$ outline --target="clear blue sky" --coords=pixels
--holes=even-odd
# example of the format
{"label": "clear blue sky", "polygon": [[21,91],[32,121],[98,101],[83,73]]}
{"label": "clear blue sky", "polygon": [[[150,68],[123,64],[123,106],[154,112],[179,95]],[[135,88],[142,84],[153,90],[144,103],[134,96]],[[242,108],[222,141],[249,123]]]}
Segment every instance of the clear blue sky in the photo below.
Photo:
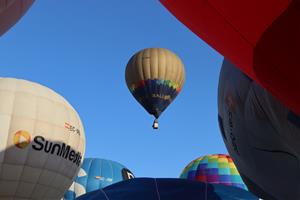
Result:
{"label": "clear blue sky", "polygon": [[[214,153],[227,153],[220,134],[217,119],[217,88],[219,72],[223,57],[207,45],[172,16],[158,1],[142,0],[83,0],[79,1],[69,0],[55,0],[47,1],[41,0],[36,2],[25,16],[8,32],[0,40],[0,76],[21,78],[37,82],[51,88],[66,98],[78,112],[85,126],[86,138],[86,157],[96,157],[109,159],[117,161],[128,167],[138,177],[178,177],[184,167],[192,160],[202,155]],[[186,66],[186,83],[181,93],[163,114],[160,119],[160,129],[155,131],[151,127],[153,119],[134,99],[127,88],[124,76],[125,68],[128,60],[136,51],[149,47],[162,47],[170,49],[180,56]]]}

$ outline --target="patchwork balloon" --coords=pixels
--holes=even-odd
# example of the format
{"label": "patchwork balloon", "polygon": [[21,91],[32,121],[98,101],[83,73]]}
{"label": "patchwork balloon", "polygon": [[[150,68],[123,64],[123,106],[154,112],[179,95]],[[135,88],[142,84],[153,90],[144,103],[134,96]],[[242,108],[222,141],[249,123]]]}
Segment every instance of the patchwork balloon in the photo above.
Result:
{"label": "patchwork balloon", "polygon": [[230,156],[223,154],[214,154],[210,155],[207,155],[196,159],[189,163],[184,169],[180,176],[180,178],[191,180],[195,180],[209,183],[220,184],[238,187],[244,189],[248,190],[241,178],[237,169]]}

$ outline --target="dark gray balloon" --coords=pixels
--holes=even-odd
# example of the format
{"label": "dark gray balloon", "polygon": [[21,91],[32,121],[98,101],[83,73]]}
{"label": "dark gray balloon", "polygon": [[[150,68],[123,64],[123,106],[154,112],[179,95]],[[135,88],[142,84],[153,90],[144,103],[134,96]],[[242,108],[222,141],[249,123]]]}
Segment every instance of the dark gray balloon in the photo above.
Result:
{"label": "dark gray balloon", "polygon": [[293,113],[280,103],[277,99],[255,82],[253,81],[227,60],[224,60],[220,75],[218,93],[218,101],[219,123],[222,136],[230,155],[233,159],[244,181],[251,192],[264,199],[278,199],[291,200],[300,199],[300,164],[299,160],[300,152],[300,117]]}
{"label": "dark gray balloon", "polygon": [[120,182],[114,184],[104,188],[86,194],[79,197],[77,200],[259,200],[253,194],[245,190],[235,187],[218,184],[214,184],[206,183],[198,181],[193,181],[184,179],[166,178],[136,178]]}

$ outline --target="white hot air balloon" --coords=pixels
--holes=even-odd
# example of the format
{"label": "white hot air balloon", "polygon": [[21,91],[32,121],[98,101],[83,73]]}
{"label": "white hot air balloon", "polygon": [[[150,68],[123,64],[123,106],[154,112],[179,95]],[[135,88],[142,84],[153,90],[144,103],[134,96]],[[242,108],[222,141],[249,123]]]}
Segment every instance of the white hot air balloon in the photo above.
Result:
{"label": "white hot air balloon", "polygon": [[0,78],[0,199],[8,200],[13,199],[53,200],[60,199],[73,182],[73,178],[77,175],[79,169],[82,162],[85,149],[85,136],[83,126],[78,115],[72,106],[62,97],[50,89],[36,83],[10,78]]}

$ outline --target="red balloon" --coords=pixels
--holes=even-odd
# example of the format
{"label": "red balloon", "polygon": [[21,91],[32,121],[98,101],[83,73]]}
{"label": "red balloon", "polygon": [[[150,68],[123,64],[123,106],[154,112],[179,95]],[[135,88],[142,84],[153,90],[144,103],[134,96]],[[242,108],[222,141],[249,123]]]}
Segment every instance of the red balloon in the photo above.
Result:
{"label": "red balloon", "polygon": [[25,13],[32,4],[35,1],[33,0],[0,0],[0,37],[17,22]]}
{"label": "red balloon", "polygon": [[184,24],[197,35],[218,51],[249,76],[270,92],[289,108],[300,115],[300,11],[300,0],[213,0],[160,0],[165,7]]}

